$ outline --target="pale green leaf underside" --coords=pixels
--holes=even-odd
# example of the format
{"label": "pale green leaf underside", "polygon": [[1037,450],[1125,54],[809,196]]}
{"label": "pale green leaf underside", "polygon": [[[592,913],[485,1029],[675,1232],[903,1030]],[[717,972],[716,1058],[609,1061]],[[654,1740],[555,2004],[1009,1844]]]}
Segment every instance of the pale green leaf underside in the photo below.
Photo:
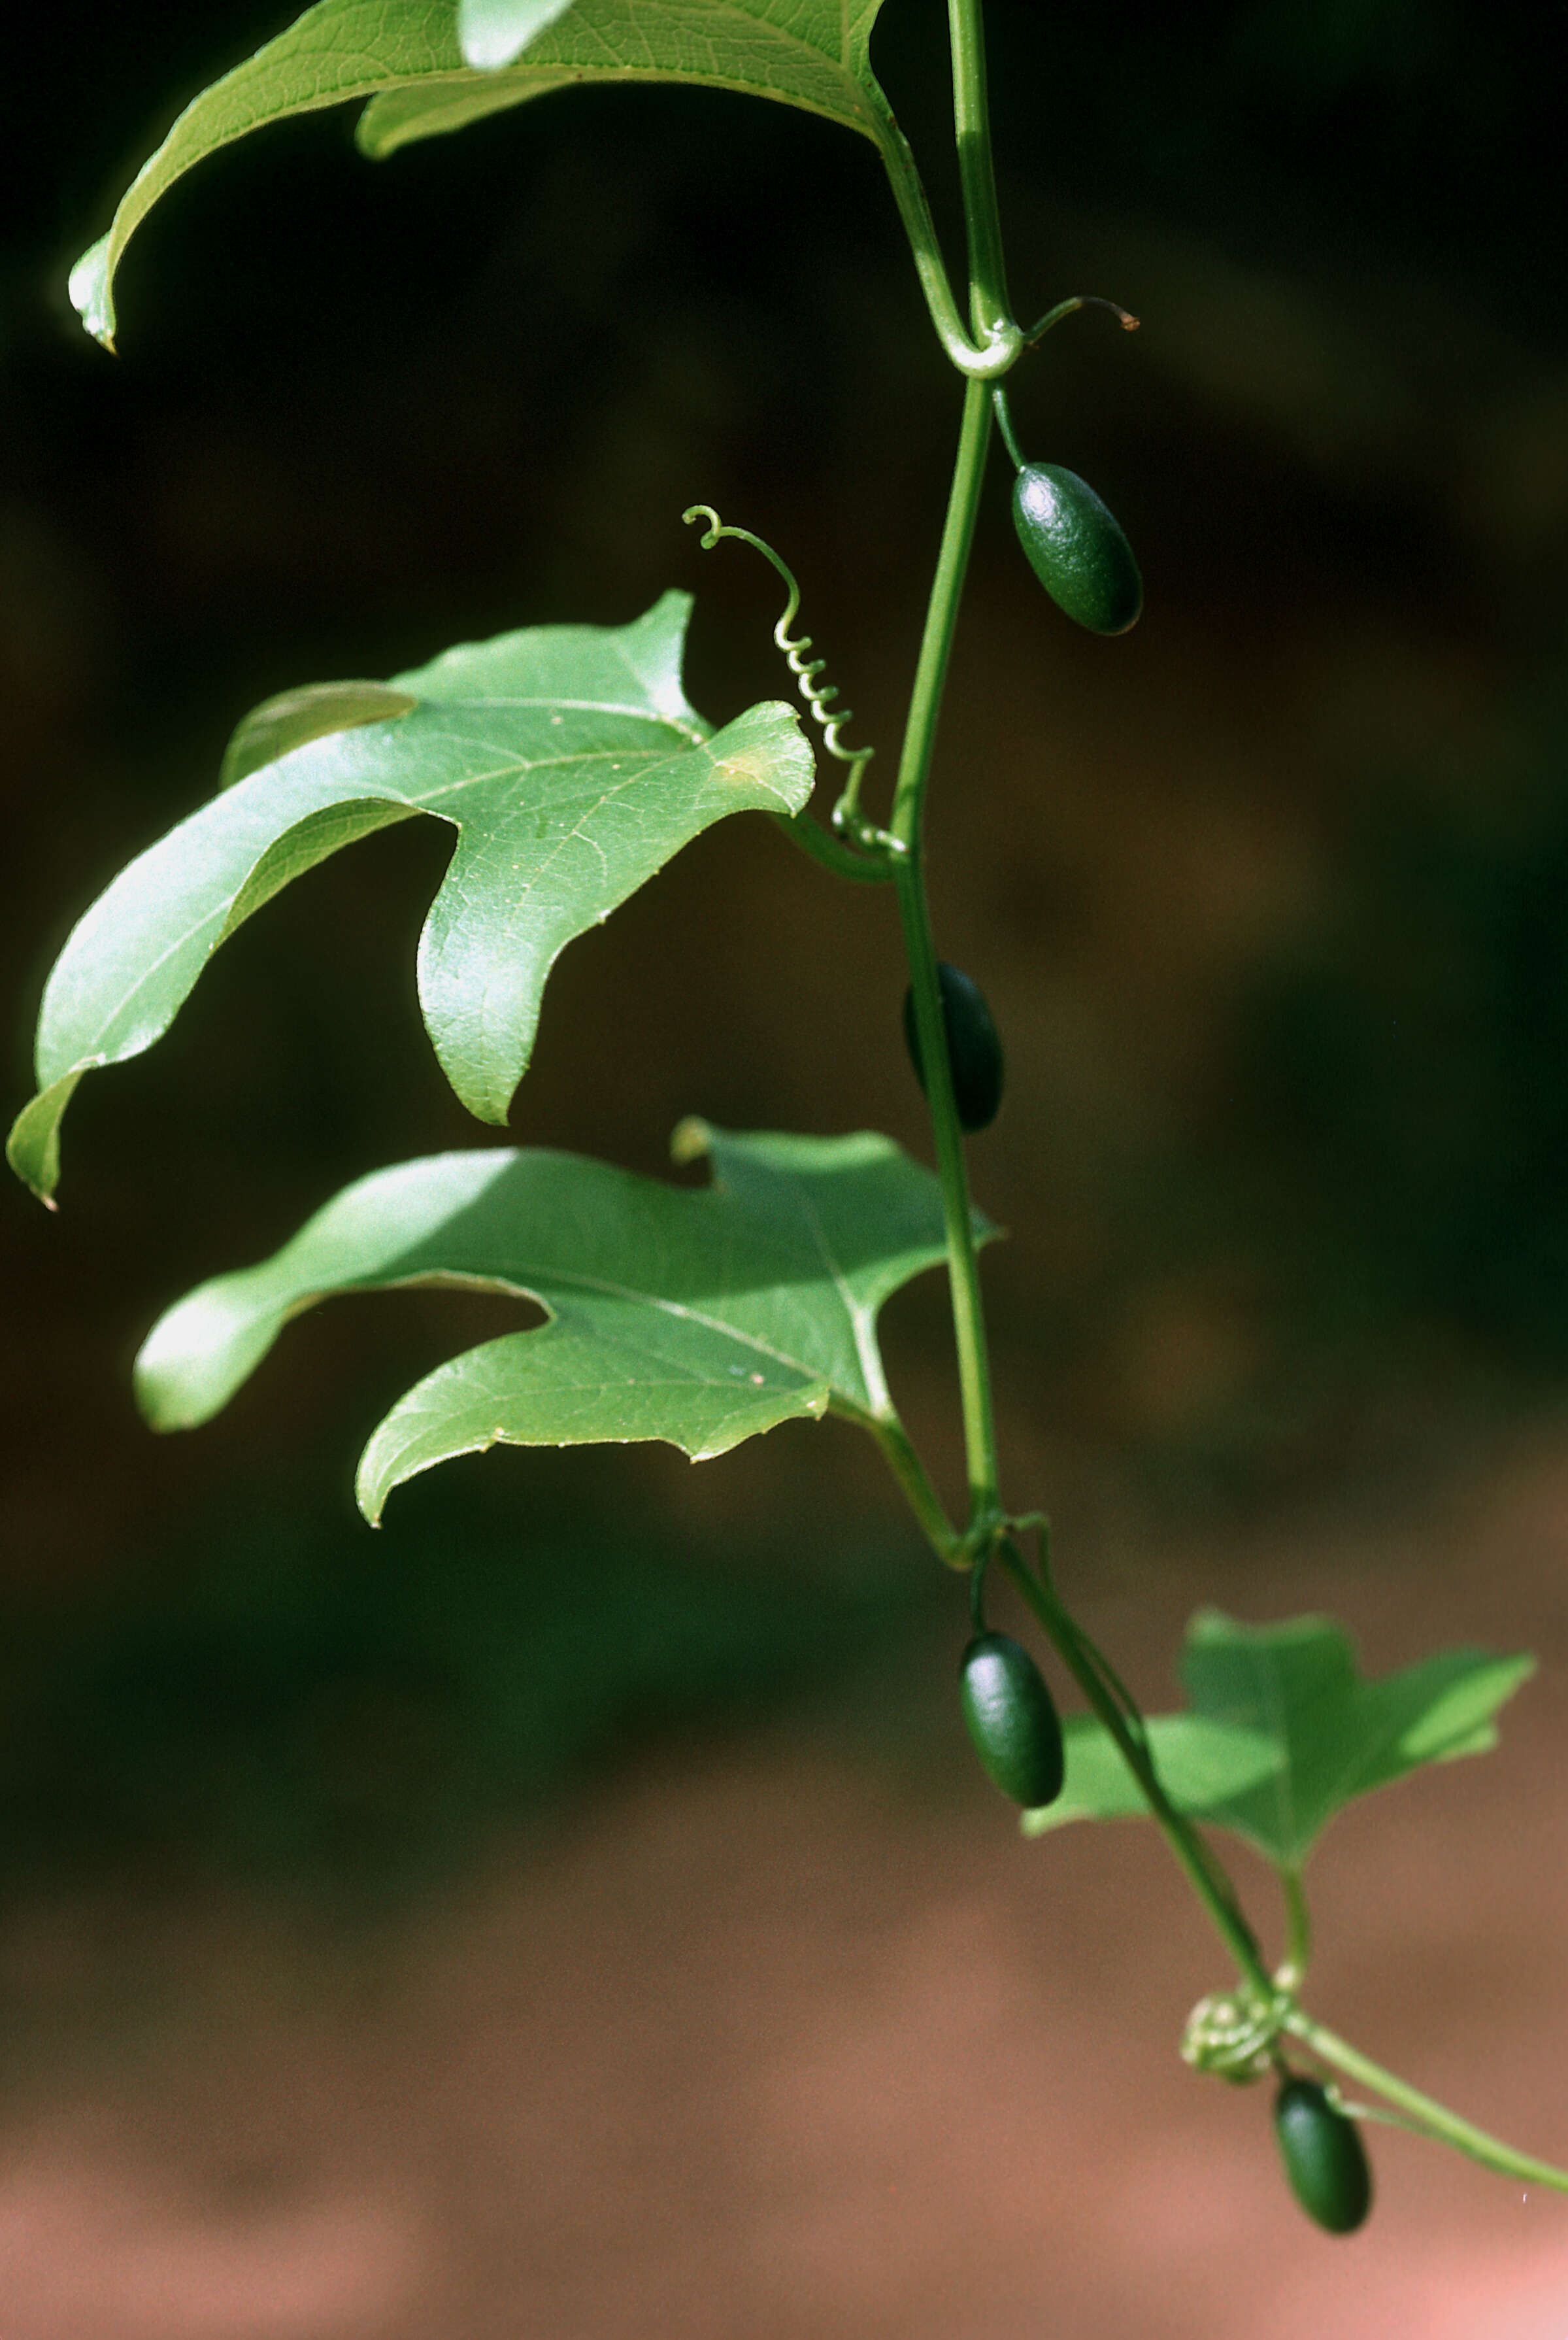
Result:
{"label": "pale green leaf underside", "polygon": [[[1159,1779],[1174,1803],[1193,1819],[1234,1830],[1282,1869],[1299,1869],[1320,1830],[1342,1806],[1425,1764],[1487,1751],[1495,1742],[1494,1714],[1534,1669],[1530,1655],[1499,1658],[1466,1649],[1447,1651],[1376,1681],[1361,1677],[1346,1634],[1328,1620],[1308,1616],[1262,1628],[1242,1625],[1215,1611],[1203,1611],[1189,1624],[1180,1669],[1189,1710],[1149,1720],[1150,1742]],[[1057,1804],[1025,1817],[1025,1829],[1037,1835],[1078,1819],[1147,1816],[1147,1807],[1109,1736],[1094,1718],[1082,1715],[1067,1723],[1067,1782]]]}
{"label": "pale green leaf underside", "polygon": [[192,100],[122,198],[109,232],[78,261],[70,279],[70,295],[89,332],[112,347],[115,326],[113,279],[130,237],[153,205],[182,174],[217,149],[271,122],[345,102],[370,100],[358,132],[362,149],[375,156],[559,88],[587,82],[677,81],[754,94],[806,108],[873,137],[882,136],[888,112],[867,62],[869,41],[881,0],[578,0],[563,9],[549,0],[463,0],[463,30],[474,45],[466,63],[453,0],[321,0],[286,31]]}
{"label": "pale green leaf underside", "polygon": [[592,1159],[542,1150],[477,1150],[422,1159],[370,1176],[342,1191],[269,1261],[198,1287],[154,1326],[136,1364],[138,1400],[155,1428],[190,1428],[213,1415],[261,1360],[289,1318],[332,1294],[418,1284],[476,1285],[538,1301],[549,1323],[485,1343],[434,1372],[397,1403],[371,1438],[360,1468],[359,1500],[372,1520],[396,1484],[447,1458],[494,1445],[664,1440],[703,1460],[789,1419],[834,1411],[863,1423],[889,1412],[876,1340],[876,1315],[888,1294],[945,1254],[938,1182],[888,1139],[868,1132],[834,1138],[722,1132],[687,1124],[713,1162],[714,1184],[699,1190],[644,1178]]}
{"label": "pale green leaf underside", "polygon": [[[561,947],[604,917],[703,828],[745,809],[794,814],[811,792],[813,762],[793,709],[764,702],[714,735],[684,699],[679,670],[690,597],[672,592],[628,628],[538,628],[456,649],[384,685],[339,685],[269,702],[242,724],[228,762],[246,773],[126,868],[76,926],[48,979],[35,1050],[39,1096],[16,1120],[8,1151],[14,1168],[46,1198],[57,1181],[59,1121],[84,1071],[139,1055],[164,1032],[217,947],[281,887],[345,844],[421,810],[454,824],[459,841],[421,934],[417,971],[422,1012],[439,1057],[459,1098],[482,1120],[502,1122],[529,1058],[545,978]],[[250,754],[271,739],[286,751],[248,772]],[[376,691],[404,712],[365,719]],[[340,729],[320,729],[334,708]]]}

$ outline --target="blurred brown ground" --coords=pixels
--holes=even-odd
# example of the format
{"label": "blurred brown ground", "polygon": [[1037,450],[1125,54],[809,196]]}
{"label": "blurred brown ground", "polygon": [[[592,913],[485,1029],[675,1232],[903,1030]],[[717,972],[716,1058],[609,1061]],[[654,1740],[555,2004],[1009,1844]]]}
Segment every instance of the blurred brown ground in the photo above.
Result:
{"label": "blurred brown ground", "polygon": [[[1182,2016],[1224,1966],[1151,1832],[1136,1824],[1022,1844],[1000,1801],[967,1773],[871,1765],[794,1731],[656,1763],[583,1810],[547,1848],[498,1841],[479,1869],[353,1951],[245,1897],[71,1893],[13,1914],[0,1932],[0,1979],[18,2032],[2,2117],[0,2282],[8,2340],[424,2340],[678,2333],[694,2340],[1006,2340],[1067,2329],[1084,2340],[1248,2340],[1257,2334],[1553,2340],[1568,2311],[1568,2216],[1562,2206],[1388,2129],[1371,2132],[1378,2198],[1360,2236],[1330,2241],[1299,2216],[1276,2166],[1266,2097],[1191,2076],[1174,2055]],[[1561,1435],[1524,1442],[1404,1520],[1093,1555],[1084,1612],[1154,1697],[1188,1605],[1217,1595],[1259,1617],[1331,1603],[1376,1671],[1455,1638],[1537,1649],[1543,1670],[1507,1716],[1503,1751],[1422,1776],[1342,1817],[1317,1859],[1318,2012],[1409,2077],[1531,2149],[1568,2157],[1563,2100],[1568,1628],[1561,1591],[1568,1450]],[[932,1737],[954,1736],[933,1699]]]}

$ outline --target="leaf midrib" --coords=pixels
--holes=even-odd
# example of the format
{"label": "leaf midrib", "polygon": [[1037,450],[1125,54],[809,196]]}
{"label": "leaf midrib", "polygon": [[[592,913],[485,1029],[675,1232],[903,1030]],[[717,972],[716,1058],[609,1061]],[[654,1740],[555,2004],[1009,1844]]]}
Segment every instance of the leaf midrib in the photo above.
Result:
{"label": "leaf midrib", "polygon": [[[863,1411],[854,1394],[844,1390],[829,1373],[705,1310],[583,1272],[548,1270],[550,1283],[566,1292],[578,1293],[644,1305],[658,1313],[698,1325],[819,1384],[824,1384],[858,1412]],[[356,1288],[370,1290],[451,1287],[505,1290],[547,1310],[559,1322],[545,1293],[504,1273],[438,1271],[387,1279],[372,1277]],[[283,1322],[324,1300],[357,1287],[350,1285],[328,1285],[292,1304],[280,1315]],[[497,1337],[528,1339],[543,1327]],[[830,1268],[830,1280],[843,1295],[842,1280]],[[769,1289],[788,1288],[781,1283]]]}
{"label": "leaf midrib", "polygon": [[857,1301],[828,1241],[819,1212],[798,1173],[780,1173],[794,1192],[810,1235],[848,1319],[866,1391],[873,1412],[887,1404],[888,1395],[874,1334],[874,1310],[866,1309]]}

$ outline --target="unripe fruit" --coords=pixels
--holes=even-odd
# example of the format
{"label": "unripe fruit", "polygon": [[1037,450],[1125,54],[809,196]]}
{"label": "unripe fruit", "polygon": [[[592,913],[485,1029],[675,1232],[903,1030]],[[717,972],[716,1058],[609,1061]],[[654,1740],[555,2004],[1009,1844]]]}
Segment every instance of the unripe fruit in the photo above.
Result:
{"label": "unripe fruit", "polygon": [[961,1699],[968,1731],[987,1776],[1001,1792],[1027,1810],[1051,1803],[1062,1790],[1065,1765],[1061,1728],[1051,1695],[1031,1654],[1015,1640],[1001,1632],[984,1632],[970,1640],[961,1663]]}
{"label": "unripe fruit", "polygon": [[[996,1026],[983,995],[971,978],[949,964],[938,962],[937,974],[956,1108],[962,1129],[971,1135],[989,1127],[999,1111],[1004,1086],[1004,1056]],[[926,1084],[915,1016],[913,994],[912,988],[905,993],[902,1014],[904,1036],[913,1068],[923,1093]]]}
{"label": "unripe fruit", "polygon": [[1121,634],[1135,623],[1142,610],[1143,588],[1137,562],[1120,525],[1094,491],[1073,472],[1053,464],[1030,463],[1019,470],[1013,489],[1013,514],[1019,539],[1040,580],[1067,615],[1102,636]]}
{"label": "unripe fruit", "polygon": [[1291,2077],[1281,2086],[1275,2103],[1274,2121],[1287,2178],[1301,2206],[1325,2230],[1335,2235],[1352,2233],[1365,2222],[1372,2201],[1372,2182],[1369,2163],[1356,2126],[1330,2103],[1323,2086],[1308,2078]]}

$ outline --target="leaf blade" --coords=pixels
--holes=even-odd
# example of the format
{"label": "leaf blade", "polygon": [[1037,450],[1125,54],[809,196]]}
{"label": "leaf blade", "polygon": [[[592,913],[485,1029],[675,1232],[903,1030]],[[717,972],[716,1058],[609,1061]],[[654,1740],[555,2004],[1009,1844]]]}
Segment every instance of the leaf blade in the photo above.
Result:
{"label": "leaf blade", "polygon": [[201,93],[182,111],[160,145],[137,174],[118,204],[110,230],[82,255],[70,273],[68,293],[87,331],[112,350],[116,328],[113,280],[130,237],[158,199],[187,171],[216,151],[271,122],[371,95],[378,88],[447,67],[462,68],[453,10],[439,0],[320,0],[284,32]]}
{"label": "leaf blade", "polygon": [[[715,733],[686,702],[679,674],[690,597],[672,592],[626,628],[535,628],[459,647],[385,685],[328,685],[271,700],[242,723],[227,760],[243,775],[126,867],[74,928],[46,983],[35,1051],[40,1097],[23,1111],[12,1137],[13,1164],[45,1198],[57,1182],[60,1121],[84,1073],[141,1054],[165,1032],[217,948],[284,885],[373,829],[425,811],[455,827],[458,845],[425,923],[417,957],[421,1008],[437,1055],[460,1099],[482,1120],[503,1122],[530,1056],[545,982],[562,948],[604,918],[691,839],[734,811],[796,812],[811,792],[814,768],[795,709],[764,701]],[[242,768],[270,741],[284,751],[250,771]]]}
{"label": "leaf blade", "polygon": [[[1326,1824],[1342,1807],[1426,1765],[1486,1751],[1496,1743],[1495,1715],[1535,1668],[1528,1653],[1500,1657],[1467,1648],[1445,1651],[1378,1679],[1362,1677],[1348,1637],[1329,1620],[1311,1615],[1252,1628],[1208,1609],[1189,1621],[1180,1670],[1191,1702],[1186,1710],[1149,1720],[1150,1742],[1162,1785],[1188,1818],[1238,1833],[1280,1869],[1299,1870]],[[1147,1807],[1103,1727],[1093,1717],[1076,1717],[1067,1725],[1068,1778],[1059,1804],[1027,1818],[1027,1832],[1040,1835],[1080,1819],[1147,1816]]]}
{"label": "leaf blade", "polygon": [[548,1314],[544,1327],[504,1335],[436,1369],[393,1407],[367,1448],[359,1482],[366,1514],[374,1518],[393,1486],[439,1461],[491,1445],[658,1438],[701,1460],[788,1419],[834,1412],[863,1422],[890,1413],[875,1340],[876,1315],[887,1294],[946,1254],[940,1189],[932,1175],[874,1133],[819,1140],[704,1130],[698,1142],[713,1160],[706,1188],[681,1187],[549,1150],[487,1149],[438,1156],[370,1175],[336,1195],[269,1260],[201,1285],[159,1320],[136,1363],[138,1403],[156,1428],[194,1427],[225,1405],[294,1316],[332,1294],[423,1283],[476,1286],[532,1300]]}
{"label": "leaf blade", "polygon": [[69,294],[87,331],[113,350],[116,327],[113,279],[131,237],[162,195],[196,163],[265,124],[340,103],[367,101],[356,134],[362,152],[382,157],[415,139],[459,129],[490,114],[580,82],[676,81],[764,96],[804,108],[878,140],[891,117],[869,64],[869,41],[881,0],[317,0],[292,25],[192,99],[124,192],[108,232],[82,255],[69,275]]}

